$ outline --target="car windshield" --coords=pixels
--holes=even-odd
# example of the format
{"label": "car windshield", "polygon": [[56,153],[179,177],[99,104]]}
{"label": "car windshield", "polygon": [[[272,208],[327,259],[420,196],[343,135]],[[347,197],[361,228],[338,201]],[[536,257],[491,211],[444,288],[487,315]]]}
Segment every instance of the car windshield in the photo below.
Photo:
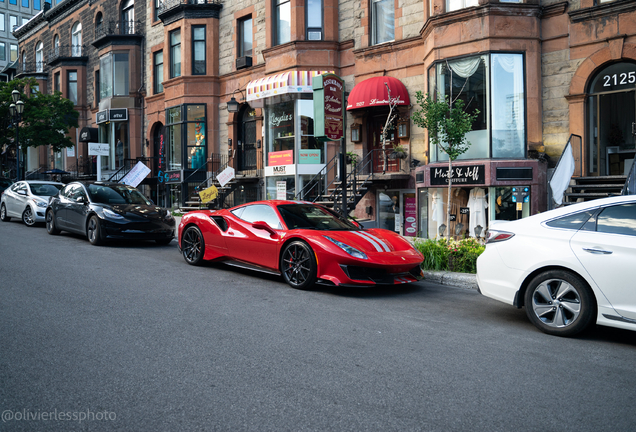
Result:
{"label": "car windshield", "polygon": [[120,204],[152,205],[152,203],[142,194],[136,189],[125,185],[117,185],[107,186],[95,184],[90,184],[88,187],[89,194],[92,202],[111,205]]}
{"label": "car windshield", "polygon": [[359,230],[359,228],[347,221],[339,218],[328,210],[318,206],[309,204],[289,204],[285,205],[281,205],[277,207],[285,223],[290,230],[295,229],[335,230],[341,230],[350,231]]}
{"label": "car windshield", "polygon": [[48,197],[57,195],[59,191],[64,185],[44,184],[30,184],[29,186],[33,195],[40,196],[46,196]]}

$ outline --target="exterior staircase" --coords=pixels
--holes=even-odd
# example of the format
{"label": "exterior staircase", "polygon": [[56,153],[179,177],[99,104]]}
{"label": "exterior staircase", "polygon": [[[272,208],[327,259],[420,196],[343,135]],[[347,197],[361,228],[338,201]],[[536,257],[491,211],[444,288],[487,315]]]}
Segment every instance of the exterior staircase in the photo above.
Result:
{"label": "exterior staircase", "polygon": [[626,182],[627,176],[616,176],[575,177],[573,178],[569,188],[564,195],[564,204],[571,204],[576,202],[589,201],[595,199],[621,195]]}

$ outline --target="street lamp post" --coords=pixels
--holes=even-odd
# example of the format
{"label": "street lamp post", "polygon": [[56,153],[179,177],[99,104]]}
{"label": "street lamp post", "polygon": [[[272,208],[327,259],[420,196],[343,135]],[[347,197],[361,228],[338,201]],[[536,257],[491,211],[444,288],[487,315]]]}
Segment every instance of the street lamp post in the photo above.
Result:
{"label": "street lamp post", "polygon": [[19,122],[21,121],[21,117],[24,111],[24,102],[20,98],[20,92],[17,90],[13,90],[12,95],[12,99],[14,103],[11,104],[9,108],[10,113],[12,122],[15,128],[16,159],[17,165],[17,179],[19,182],[21,174],[20,163],[20,158],[19,129]]}

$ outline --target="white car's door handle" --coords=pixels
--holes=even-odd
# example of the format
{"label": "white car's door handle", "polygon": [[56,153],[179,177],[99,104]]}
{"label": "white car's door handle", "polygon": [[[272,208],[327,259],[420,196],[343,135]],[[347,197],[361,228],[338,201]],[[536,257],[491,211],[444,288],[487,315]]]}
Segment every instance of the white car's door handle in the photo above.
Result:
{"label": "white car's door handle", "polygon": [[610,251],[601,249],[591,248],[583,248],[584,251],[595,254],[611,254],[614,252]]}

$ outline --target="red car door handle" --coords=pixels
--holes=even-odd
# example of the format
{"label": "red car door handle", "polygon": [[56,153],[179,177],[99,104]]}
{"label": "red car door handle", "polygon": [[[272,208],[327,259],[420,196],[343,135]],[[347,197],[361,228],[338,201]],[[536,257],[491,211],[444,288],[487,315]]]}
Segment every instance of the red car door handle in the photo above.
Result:
{"label": "red car door handle", "polygon": [[583,248],[584,251],[594,254],[611,254],[614,252],[610,251],[601,249],[591,248]]}

